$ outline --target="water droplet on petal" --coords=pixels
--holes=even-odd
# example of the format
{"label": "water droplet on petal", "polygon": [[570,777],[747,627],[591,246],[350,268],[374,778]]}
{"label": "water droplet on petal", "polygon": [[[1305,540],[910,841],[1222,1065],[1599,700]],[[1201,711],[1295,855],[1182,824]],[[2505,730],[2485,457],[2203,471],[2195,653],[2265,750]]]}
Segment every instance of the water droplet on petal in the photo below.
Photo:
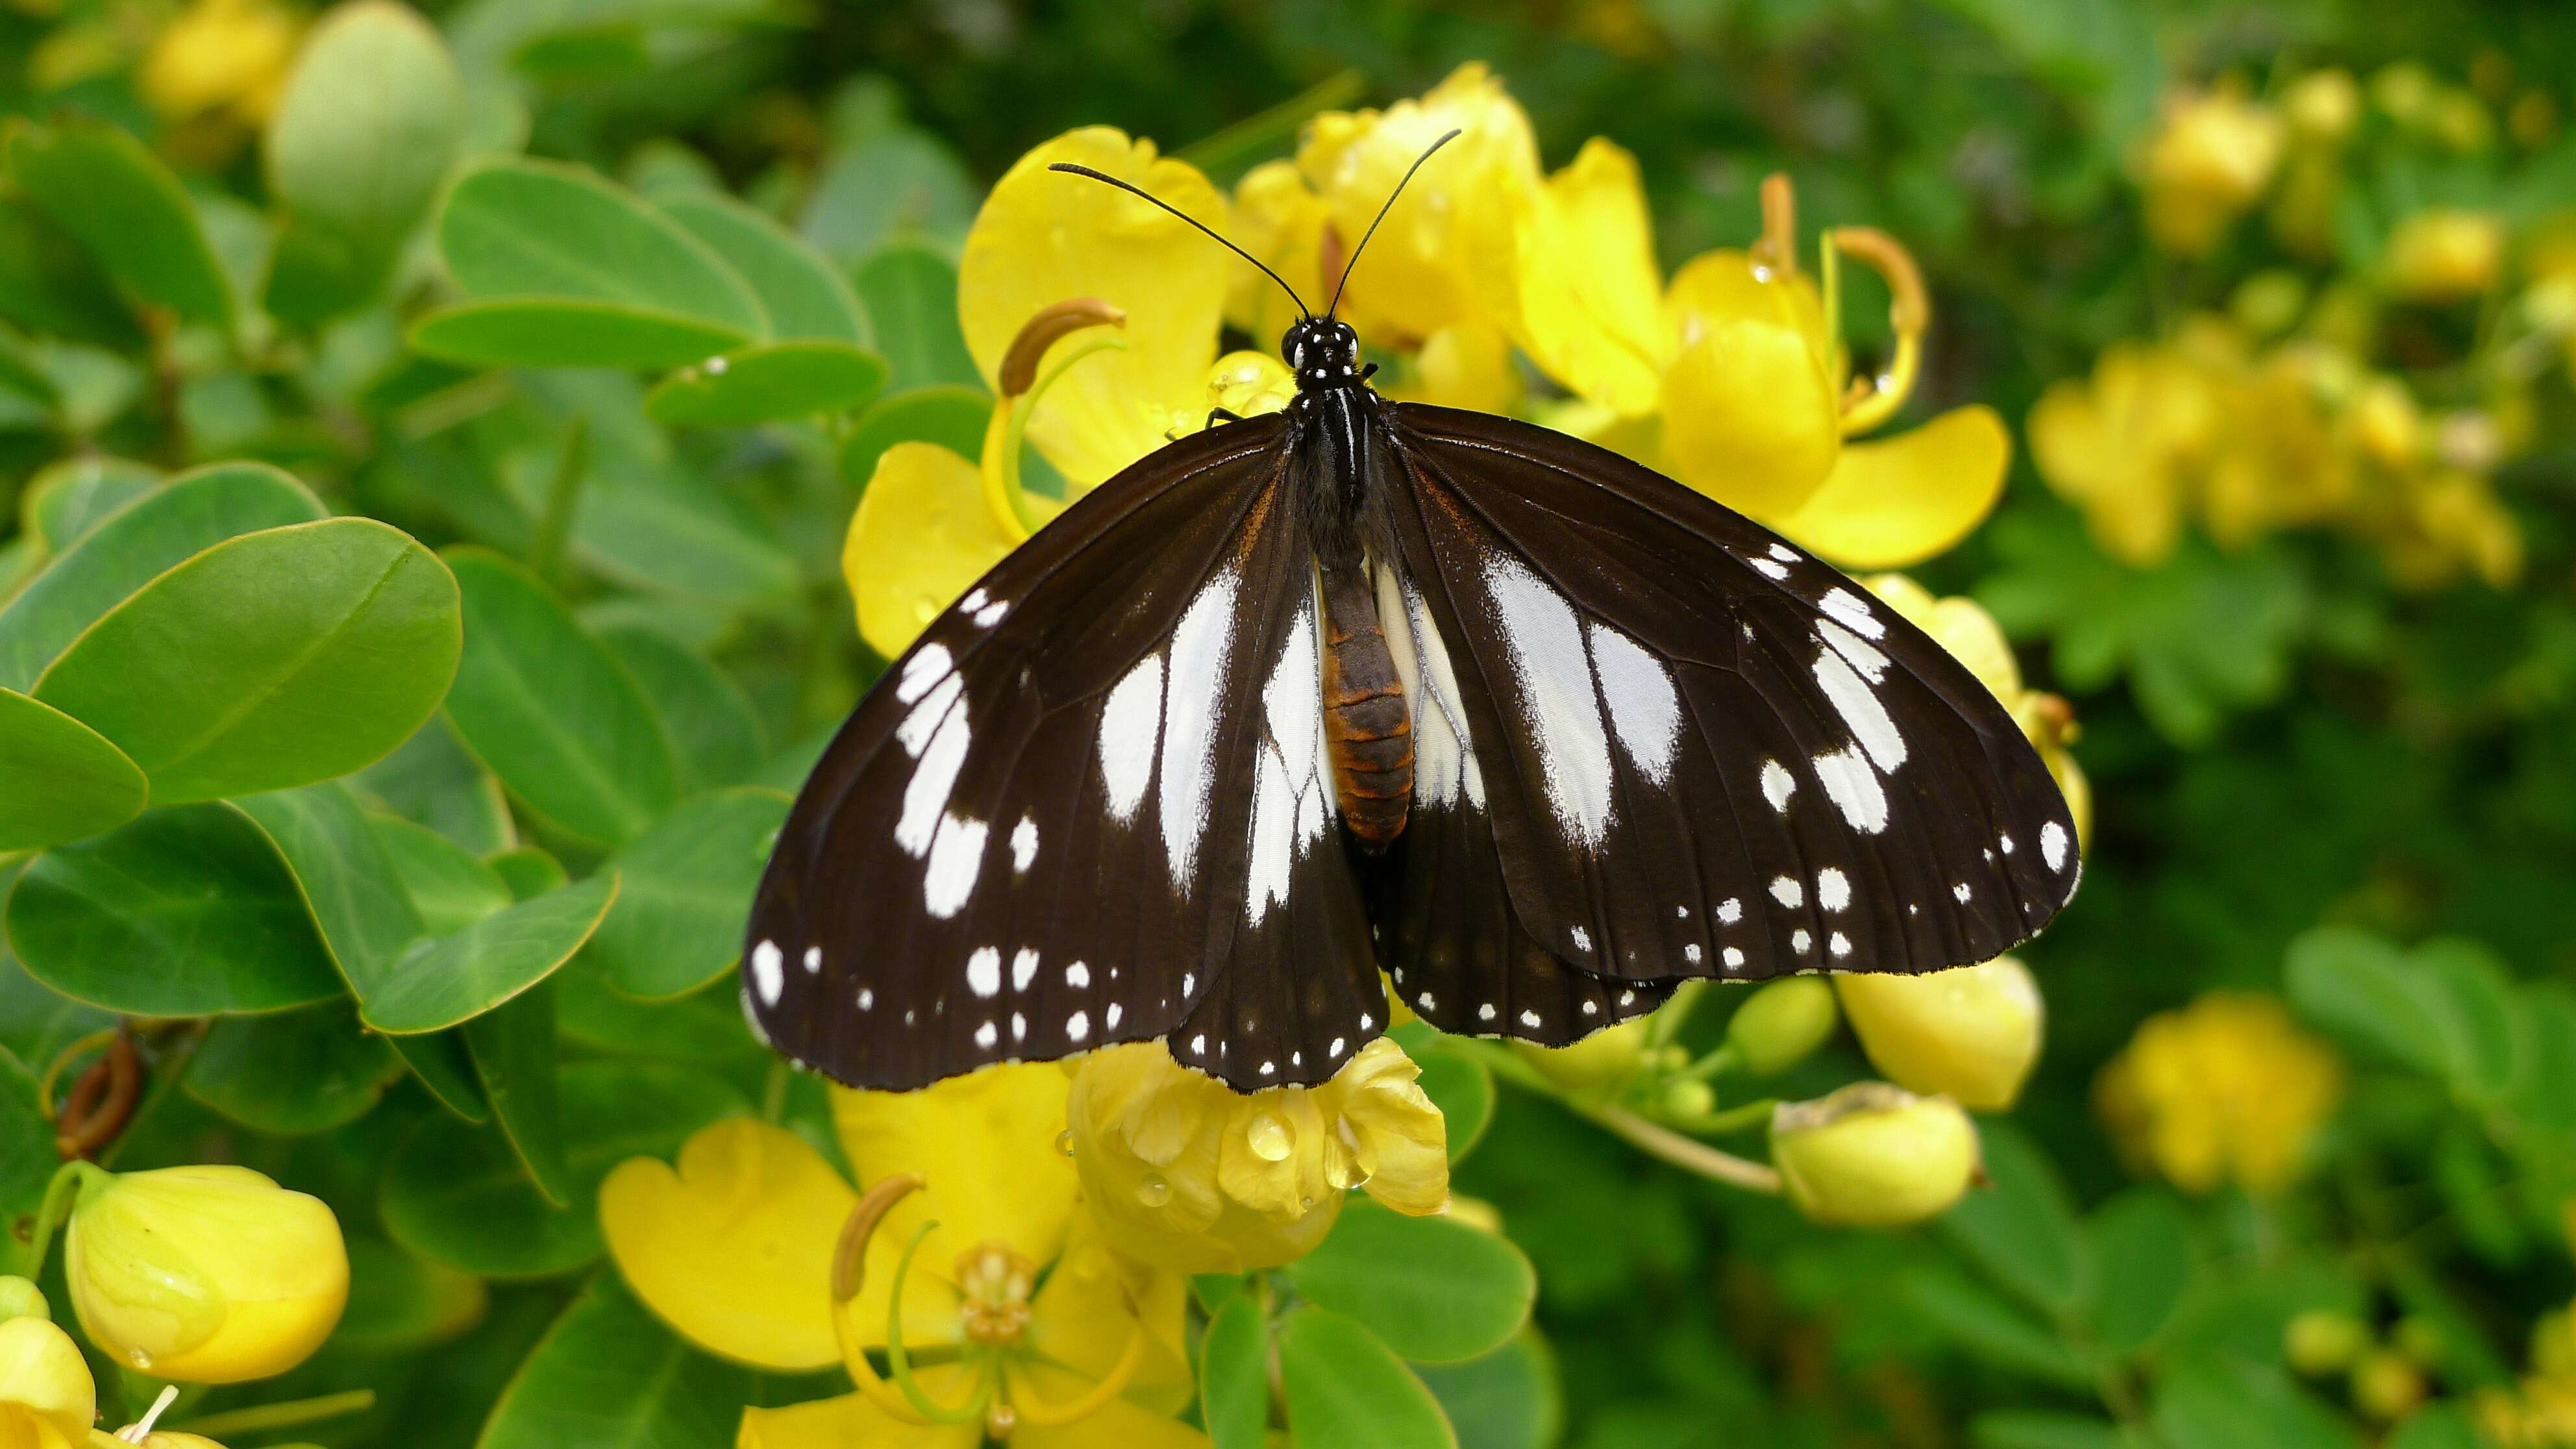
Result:
{"label": "water droplet on petal", "polygon": [[1287,1124],[1274,1113],[1262,1111],[1254,1114],[1247,1128],[1247,1142],[1254,1155],[1271,1162],[1280,1162],[1288,1158],[1293,1149],[1293,1137]]}
{"label": "water droplet on petal", "polygon": [[1073,1137],[1069,1129],[1058,1132],[1055,1141],[1056,1151],[1069,1158],[1075,1155]]}
{"label": "water droplet on petal", "polygon": [[1138,1201],[1148,1208],[1157,1208],[1167,1203],[1172,1195],[1172,1189],[1168,1181],[1159,1174],[1149,1172],[1142,1179],[1137,1189]]}

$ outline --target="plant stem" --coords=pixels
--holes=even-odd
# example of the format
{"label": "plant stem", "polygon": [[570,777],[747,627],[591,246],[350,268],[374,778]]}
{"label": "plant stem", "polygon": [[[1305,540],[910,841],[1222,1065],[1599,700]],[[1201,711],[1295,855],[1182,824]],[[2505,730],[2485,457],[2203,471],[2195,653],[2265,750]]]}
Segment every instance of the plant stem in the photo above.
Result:
{"label": "plant stem", "polygon": [[240,1408],[209,1415],[174,1426],[178,1431],[214,1439],[287,1428],[363,1412],[374,1407],[377,1397],[375,1390],[363,1388],[298,1400]]}
{"label": "plant stem", "polygon": [[1339,71],[1294,97],[1233,123],[1175,153],[1222,184],[1235,180],[1256,154],[1294,136],[1307,119],[1319,112],[1344,106],[1357,99],[1365,88],[1365,79],[1356,67]]}
{"label": "plant stem", "polygon": [[1776,1195],[1783,1189],[1776,1169],[1719,1150],[1648,1121],[1622,1108],[1611,1106],[1592,1109],[1587,1115],[1635,1146],[1667,1162],[1710,1179],[1750,1191]]}
{"label": "plant stem", "polygon": [[83,1186],[93,1177],[103,1179],[108,1175],[96,1165],[83,1160],[74,1160],[62,1164],[49,1183],[36,1214],[30,1238],[22,1247],[17,1275],[34,1282],[41,1277],[53,1237],[70,1213]]}
{"label": "plant stem", "polygon": [[530,568],[550,585],[558,584],[581,485],[589,470],[589,430],[587,417],[575,416],[568,427],[558,454],[545,506],[530,547]]}

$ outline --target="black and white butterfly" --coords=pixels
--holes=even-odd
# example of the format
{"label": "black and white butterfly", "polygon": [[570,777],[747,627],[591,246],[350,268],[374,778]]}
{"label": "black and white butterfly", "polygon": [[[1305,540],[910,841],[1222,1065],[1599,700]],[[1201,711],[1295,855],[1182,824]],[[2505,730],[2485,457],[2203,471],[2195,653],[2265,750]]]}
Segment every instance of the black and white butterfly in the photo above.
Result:
{"label": "black and white butterfly", "polygon": [[1328,312],[1303,315],[1282,344],[1299,392],[1284,413],[1227,422],[1156,451],[1073,504],[933,623],[863,701],[822,758],[786,823],[750,915],[744,970],[748,1014],[778,1050],[847,1084],[906,1090],[996,1061],[1051,1059],[1117,1042],[1162,1037],[1178,1060],[1245,1090],[1325,1081],[1388,1024],[1385,985],[1438,1029],[1560,1045],[1657,1007],[1686,978],[1753,980],[1808,970],[1916,972],[1987,960],[2037,932],[2073,894],[2080,870],[2070,815],[2042,762],[1995,696],[1940,646],[1834,569],[1710,499],[1602,448],[1507,418],[1381,399],[1352,332]]}

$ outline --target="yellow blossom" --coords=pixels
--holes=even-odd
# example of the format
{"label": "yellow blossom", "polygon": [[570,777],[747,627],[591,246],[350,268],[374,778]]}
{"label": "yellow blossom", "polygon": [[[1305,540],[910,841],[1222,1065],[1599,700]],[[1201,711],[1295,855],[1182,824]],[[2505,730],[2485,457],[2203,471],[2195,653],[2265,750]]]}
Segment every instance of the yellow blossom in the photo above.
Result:
{"label": "yellow blossom", "polygon": [[774,1449],[815,1449],[856,1443],[971,1448],[989,1431],[1040,1448],[1204,1446],[1204,1437],[1170,1417],[1189,1401],[1182,1279],[1120,1260],[1079,1205],[1074,1168],[1055,1144],[1064,1129],[1066,1074],[1054,1065],[1004,1065],[907,1093],[834,1090],[834,1126],[859,1180],[855,1191],[794,1133],[748,1120],[716,1123],[685,1143],[675,1166],[644,1158],[622,1163],[602,1185],[601,1220],[611,1253],[640,1298],[683,1335],[707,1350],[766,1369],[798,1372],[840,1361],[860,1388],[842,1397],[744,1413],[737,1443]]}
{"label": "yellow blossom", "polygon": [[94,1382],[78,1347],[64,1330],[40,1317],[19,1317],[0,1322],[0,1443],[15,1449],[57,1449],[85,1444],[96,1412]]}
{"label": "yellow blossom", "polygon": [[2294,140],[2314,145],[2335,145],[2348,137],[2358,121],[2361,103],[2360,87],[2352,75],[2343,69],[2326,69],[2304,75],[2288,88],[2282,105]]}
{"label": "yellow blossom", "polygon": [[1816,977],[1790,977],[1762,985],[1738,1008],[1728,1022],[1727,1040],[1746,1070],[1756,1076],[1776,1075],[1804,1060],[1832,1034],[1838,1018],[1832,986]]}
{"label": "yellow blossom", "polygon": [[2502,275],[2506,241],[2502,220],[2491,213],[2450,208],[2434,208],[2415,213],[2400,222],[2390,239],[2381,264],[2390,289],[2398,296],[2418,303],[2445,304],[2478,296],[2493,287]]}
{"label": "yellow blossom", "polygon": [[1778,1106],[1771,1123],[1771,1153],[1789,1199],[1811,1220],[1835,1225],[1889,1227],[1920,1221],[1945,1211],[1963,1195],[1979,1168],[1980,1153],[1973,1125],[1957,1104],[1938,1097],[1921,1097],[1879,1081],[1853,1083],[1819,1100]]}
{"label": "yellow blossom", "polygon": [[1088,1203],[1112,1246],[1141,1261],[1187,1272],[1239,1272],[1280,1265],[1310,1251],[1332,1227],[1346,1189],[1361,1186],[1390,1208],[1417,1215],[1439,1211],[1448,1198],[1445,1122],[1416,1082],[1419,1069],[1393,1041],[1380,1037],[1365,1046],[1327,1082],[1314,1088],[1275,1088],[1245,1095],[1177,1063],[1161,1042],[1132,1043],[1096,1052],[1079,1061],[1067,1110],[1074,1154]]}
{"label": "yellow blossom", "polygon": [[2281,155],[2285,133],[2280,117],[2268,107],[2226,90],[2170,99],[2160,128],[2149,143],[2144,166],[2150,234],[2160,246],[2182,256],[2201,256],[2212,250],[2228,229],[2267,189]]}
{"label": "yellow blossom", "polygon": [[1975,1110],[1998,1111],[2011,1107],[2039,1054],[2044,1010],[2038,988],[2028,969],[2014,958],[2004,957],[1980,964],[1921,974],[1838,974],[1832,979],[1843,1009],[1871,1062],[1893,1083],[1914,1091],[1948,1096]]}
{"label": "yellow blossom", "polygon": [[271,0],[194,0],[155,36],[138,72],[136,85],[144,100],[165,118],[184,120],[222,109],[248,124],[264,120],[281,90],[295,48],[299,27],[292,15]]}
{"label": "yellow blossom", "polygon": [[348,1260],[337,1220],[323,1203],[243,1167],[209,1165],[96,1177],[84,1186],[69,1222],[65,1266],[75,1312],[91,1340],[109,1355],[166,1381],[225,1383],[280,1374],[307,1358],[337,1324],[348,1295]]}
{"label": "yellow blossom", "polygon": [[2257,1195],[2276,1195],[2296,1180],[2314,1135],[2341,1099],[2343,1070],[2335,1053],[2297,1026],[2276,999],[2262,995],[2214,991],[2184,1008],[2150,1017],[2096,1080],[2095,1104],[2129,1161],[2191,1192],[2207,1192],[2230,1180]]}
{"label": "yellow blossom", "polygon": [[[1294,162],[1279,159],[1254,167],[1236,184],[1228,239],[1259,259],[1313,306],[1322,306],[1337,279],[1324,271],[1325,230],[1332,215],[1328,204],[1310,188]],[[1293,302],[1268,278],[1255,269],[1238,265],[1234,270],[1225,316],[1259,343],[1275,346],[1301,315]]]}
{"label": "yellow blossom", "polygon": [[2049,487],[2083,511],[2088,530],[2105,552],[2134,566],[2149,566],[2169,556],[2177,543],[2190,499],[2192,473],[2217,433],[2218,397],[2206,377],[2177,349],[2151,344],[2119,343],[2099,356],[2090,379],[2062,379],[2051,384],[2027,418],[2027,430],[2034,461]]}

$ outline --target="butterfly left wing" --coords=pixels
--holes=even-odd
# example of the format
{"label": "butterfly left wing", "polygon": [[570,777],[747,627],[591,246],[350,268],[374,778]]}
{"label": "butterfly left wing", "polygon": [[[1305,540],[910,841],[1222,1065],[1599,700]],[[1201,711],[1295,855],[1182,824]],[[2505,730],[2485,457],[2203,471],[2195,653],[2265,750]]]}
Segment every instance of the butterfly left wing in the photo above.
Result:
{"label": "butterfly left wing", "polygon": [[[2071,895],[2079,870],[2065,802],[2000,702],[1940,646],[1827,566],[1738,515],[1611,452],[1513,420],[1403,403],[1390,408],[1403,475],[1391,491],[1398,558],[1381,588],[1389,621],[1406,620],[1418,661],[1416,813],[1392,913],[1398,924],[1484,871],[1487,848],[1515,930],[1580,980],[1666,984],[1686,976],[1754,979],[1804,970],[1922,971],[1988,959],[2037,931]],[[1554,1038],[1566,1030],[1562,983],[1508,974],[1515,939],[1488,909],[1483,926],[1417,933],[1389,962],[1409,1000],[1423,978],[1446,972],[1482,995],[1446,1014],[1460,1029]],[[1511,995],[1545,989],[1548,1005]]]}
{"label": "butterfly left wing", "polygon": [[1288,492],[1279,422],[1257,418],[1163,448],[1084,497],[939,616],[857,709],[822,758],[790,815],[752,907],[744,965],[747,1011],[779,1051],[851,1085],[906,1089],[996,1061],[1051,1059],[1117,1041],[1167,1035],[1180,1057],[1246,1087],[1321,1080],[1380,1028],[1384,1007],[1322,757],[1312,554]]}

